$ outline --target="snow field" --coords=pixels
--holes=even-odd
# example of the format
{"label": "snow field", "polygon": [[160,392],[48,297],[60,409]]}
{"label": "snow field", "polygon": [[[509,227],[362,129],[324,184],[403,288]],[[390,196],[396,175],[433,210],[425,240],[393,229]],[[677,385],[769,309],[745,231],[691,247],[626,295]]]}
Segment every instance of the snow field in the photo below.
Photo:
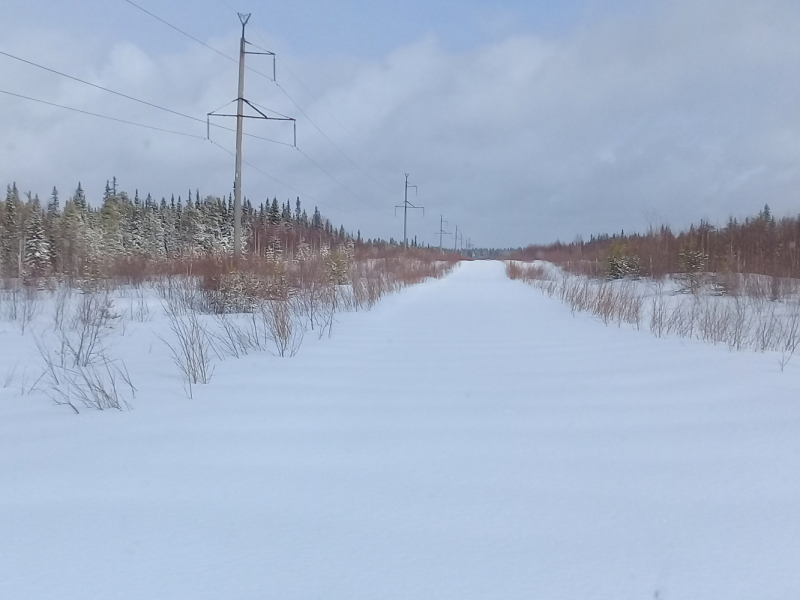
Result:
{"label": "snow field", "polygon": [[[124,344],[117,347],[139,389],[131,411],[83,411],[79,417],[35,394],[21,395],[11,386],[0,391],[0,597],[7,598],[581,598],[792,598],[800,594],[800,482],[800,403],[794,362],[781,373],[773,354],[737,353],[689,339],[660,339],[628,327],[609,327],[507,277],[502,262],[463,263],[450,275],[386,297],[369,312],[341,314],[330,339],[311,336],[291,360],[255,353],[218,363],[212,382],[187,399],[166,349],[153,334],[165,321],[129,322]],[[5,328],[0,339],[1,365],[29,351],[18,329]]]}

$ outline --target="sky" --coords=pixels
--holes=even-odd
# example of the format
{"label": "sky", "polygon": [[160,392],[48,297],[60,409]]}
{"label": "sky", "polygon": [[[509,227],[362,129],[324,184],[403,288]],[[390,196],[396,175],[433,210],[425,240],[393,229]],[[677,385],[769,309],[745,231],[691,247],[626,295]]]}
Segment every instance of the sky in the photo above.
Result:
{"label": "sky", "polygon": [[[277,83],[268,79],[273,67],[268,57],[249,55],[244,96],[263,107],[297,119],[297,148],[291,147],[294,132],[286,122],[246,120],[245,132],[282,143],[245,137],[242,191],[251,201],[299,199],[310,213],[316,205],[332,222],[364,237],[401,238],[405,173],[409,173],[410,201],[426,211],[409,211],[408,236],[438,246],[440,217],[477,247],[513,247],[665,225],[678,229],[703,218],[722,226],[729,218],[753,215],[768,203],[777,216],[800,213],[800,3],[788,0],[699,0],[421,1],[379,3],[362,0],[273,3],[232,0],[134,0],[137,5],[200,41],[192,40],[125,0],[66,3],[49,0],[7,0],[0,16],[0,51],[200,120],[192,120],[84,85],[0,54],[0,90],[173,132],[169,133],[103,119],[0,93],[0,182],[47,197],[55,185],[64,200],[81,181],[91,204],[99,203],[106,180],[116,176],[120,189],[161,198],[199,189],[202,196],[229,194],[233,180],[234,133],[214,127],[206,141],[206,115],[236,98],[239,23],[235,12],[251,12],[247,41],[277,54]],[[213,122],[233,128],[235,119],[218,118]]]}

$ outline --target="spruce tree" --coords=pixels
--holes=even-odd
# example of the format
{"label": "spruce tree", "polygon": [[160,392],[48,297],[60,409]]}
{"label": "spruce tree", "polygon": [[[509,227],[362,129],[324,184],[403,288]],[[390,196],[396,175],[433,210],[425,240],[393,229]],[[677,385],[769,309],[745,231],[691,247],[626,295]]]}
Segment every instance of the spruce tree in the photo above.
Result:
{"label": "spruce tree", "polygon": [[29,202],[28,209],[28,216],[25,231],[24,254],[24,265],[26,274],[35,277],[41,277],[46,274],[51,261],[49,244],[46,238],[43,224],[42,211],[38,196]]}
{"label": "spruce tree", "polygon": [[123,235],[122,228],[123,216],[119,200],[116,194],[113,193],[113,189],[107,183],[106,188],[106,192],[103,204],[100,210],[100,230],[99,234],[100,248],[103,257],[112,257],[122,252],[124,247],[123,242]]}
{"label": "spruce tree", "polygon": [[268,221],[271,226],[277,226],[280,222],[280,212],[277,200],[276,198],[273,198],[268,214]]}
{"label": "spruce tree", "polygon": [[20,243],[22,234],[21,227],[21,205],[17,188],[15,184],[7,186],[7,193],[4,206],[2,228],[0,239],[0,265],[5,276],[19,276],[21,268]]}
{"label": "spruce tree", "polygon": [[79,182],[73,197],[73,201],[77,209],[81,212],[86,212],[87,206],[85,195],[80,182]]}
{"label": "spruce tree", "polygon": [[54,185],[48,205],[44,223],[45,235],[49,248],[50,258],[51,263],[50,268],[57,273],[61,268],[60,260],[63,250],[60,243],[60,223],[61,219],[60,204],[58,191]]}

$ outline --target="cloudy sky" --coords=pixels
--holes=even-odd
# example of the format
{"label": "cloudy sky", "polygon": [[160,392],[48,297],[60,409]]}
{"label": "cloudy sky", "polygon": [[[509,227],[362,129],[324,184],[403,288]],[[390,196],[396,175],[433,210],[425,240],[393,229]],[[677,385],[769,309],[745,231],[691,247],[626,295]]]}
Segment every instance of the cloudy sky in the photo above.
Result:
{"label": "cloudy sky", "polygon": [[[236,11],[252,12],[247,40],[278,53],[277,85],[264,76],[273,68],[267,58],[249,56],[245,96],[258,104],[297,119],[298,148],[246,137],[243,191],[252,200],[295,198],[365,237],[402,237],[402,220],[393,207],[402,202],[405,172],[420,193],[410,199],[427,210],[410,216],[409,232],[425,243],[438,244],[439,214],[478,246],[516,246],[663,224],[680,227],[703,218],[723,224],[728,216],[752,215],[768,202],[777,215],[800,213],[800,4],[795,0],[411,0],[388,3],[360,0],[265,2],[249,0],[134,0],[137,4],[225,55],[237,56],[239,29]],[[47,197],[54,184],[66,198],[80,181],[96,204],[106,180],[115,175],[124,191],[170,197],[198,187],[202,195],[229,193],[233,178],[233,133],[212,129],[213,143],[205,140],[205,124],[121,98],[0,55],[0,90],[197,137],[146,129],[77,113],[0,93],[0,180]],[[237,64],[142,12],[127,1],[4,0],[1,51],[199,119],[236,97]],[[246,121],[246,133],[291,143],[292,130],[281,122]],[[218,124],[234,127],[234,119],[219,119]]]}

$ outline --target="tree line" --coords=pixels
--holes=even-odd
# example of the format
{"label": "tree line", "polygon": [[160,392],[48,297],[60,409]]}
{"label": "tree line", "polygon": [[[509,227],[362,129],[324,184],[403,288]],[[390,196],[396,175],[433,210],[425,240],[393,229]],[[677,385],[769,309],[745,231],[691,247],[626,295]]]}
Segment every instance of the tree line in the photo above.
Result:
{"label": "tree line", "polygon": [[[35,193],[20,194],[15,183],[8,184],[5,201],[0,204],[0,275],[6,277],[35,278],[56,275],[91,277],[112,275],[116,264],[125,259],[163,260],[232,255],[234,214],[232,196],[201,196],[199,190],[189,191],[185,199],[180,196],[156,200],[148,193],[143,199],[136,190],[133,197],[117,188],[116,178],[106,184],[102,200],[94,206],[89,202],[80,183],[63,205],[56,187],[44,204]],[[269,258],[291,257],[362,240],[347,233],[342,225],[338,229],[315,208],[310,216],[302,206],[299,196],[294,202],[263,201],[257,207],[246,197],[242,203],[242,230],[243,252]]]}
{"label": "tree line", "polygon": [[578,239],[570,243],[557,242],[545,245],[533,245],[511,254],[512,258],[523,260],[542,259],[561,265],[571,271],[598,276],[612,276],[634,274],[658,278],[671,274],[698,271],[721,273],[756,274],[787,278],[800,278],[800,216],[775,218],[767,204],[757,215],[740,220],[730,217],[724,226],[716,227],[705,220],[675,234],[668,226],[652,227],[645,233],[596,235],[585,241]]}

